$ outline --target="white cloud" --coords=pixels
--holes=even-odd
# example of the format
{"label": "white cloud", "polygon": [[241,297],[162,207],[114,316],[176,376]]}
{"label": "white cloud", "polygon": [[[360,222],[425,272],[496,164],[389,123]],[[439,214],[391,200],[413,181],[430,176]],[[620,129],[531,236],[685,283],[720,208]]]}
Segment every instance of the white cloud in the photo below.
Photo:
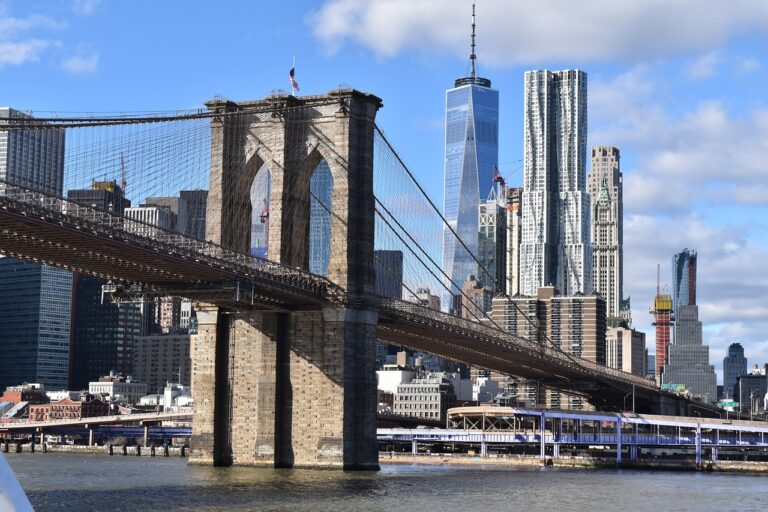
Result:
{"label": "white cloud", "polygon": [[27,62],[34,62],[38,60],[41,53],[46,47],[48,43],[44,41],[34,39],[25,41],[13,42],[6,42],[0,41],[0,68],[9,65],[18,65]]}
{"label": "white cloud", "polygon": [[712,77],[714,75],[716,66],[721,62],[721,51],[713,51],[701,56],[693,61],[684,72],[689,78],[698,80]]}
{"label": "white cloud", "polygon": [[102,0],[73,0],[71,4],[71,8],[76,14],[84,16],[88,16],[94,14],[97,9],[99,8],[102,3]]}
{"label": "white cloud", "polygon": [[[567,61],[579,62],[612,59],[642,60],[711,49],[723,43],[734,34],[768,29],[768,3],[749,0],[734,0],[726,3],[718,0],[693,0],[629,2],[610,0],[542,0],[535,2],[520,0],[498,0],[493,2],[481,2],[477,9],[478,37],[478,54],[481,61],[495,65],[536,64]],[[448,2],[444,0],[327,0],[306,18],[317,37],[333,52],[349,41],[367,47],[380,56],[390,57],[407,50],[463,55],[468,53],[470,2]]]}
{"label": "white cloud", "polygon": [[98,66],[99,56],[97,53],[93,53],[87,56],[83,56],[79,55],[70,57],[64,60],[62,64],[63,67],[68,73],[78,75],[83,74],[87,74],[95,72]]}
{"label": "white cloud", "polygon": [[739,66],[742,71],[748,73],[756,71],[761,68],[761,64],[759,60],[753,58],[743,57],[739,59]]}

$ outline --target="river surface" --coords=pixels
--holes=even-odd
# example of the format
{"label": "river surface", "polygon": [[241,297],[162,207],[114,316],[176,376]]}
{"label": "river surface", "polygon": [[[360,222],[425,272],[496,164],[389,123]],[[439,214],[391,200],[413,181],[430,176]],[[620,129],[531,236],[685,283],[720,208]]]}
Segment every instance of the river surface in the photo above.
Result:
{"label": "river surface", "polygon": [[142,511],[407,511],[411,512],[460,511],[636,511],[768,511],[768,476],[651,471],[542,468],[538,469],[440,466],[386,465],[377,473],[346,473],[338,471],[286,470],[187,466],[186,459],[67,454],[6,454],[6,456],[37,512]]}

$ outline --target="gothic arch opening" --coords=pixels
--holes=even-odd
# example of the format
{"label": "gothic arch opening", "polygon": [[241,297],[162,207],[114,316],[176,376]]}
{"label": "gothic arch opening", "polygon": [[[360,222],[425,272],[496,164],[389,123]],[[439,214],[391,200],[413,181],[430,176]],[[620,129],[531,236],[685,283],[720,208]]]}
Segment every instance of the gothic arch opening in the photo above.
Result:
{"label": "gothic arch opening", "polygon": [[266,164],[262,164],[252,181],[249,194],[251,209],[250,236],[249,253],[254,256],[265,258],[269,258],[269,211],[271,188],[272,174]]}
{"label": "gothic arch opening", "polygon": [[324,157],[315,167],[310,178],[309,251],[309,271],[322,276],[327,276],[330,259],[331,246],[333,199],[333,186],[334,182],[330,168]]}

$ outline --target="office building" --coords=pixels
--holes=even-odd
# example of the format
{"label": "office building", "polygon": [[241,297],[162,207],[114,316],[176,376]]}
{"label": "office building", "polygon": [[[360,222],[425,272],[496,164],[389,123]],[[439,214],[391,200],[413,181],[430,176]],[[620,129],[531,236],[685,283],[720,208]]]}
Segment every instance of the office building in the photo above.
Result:
{"label": "office building", "polygon": [[587,74],[581,71],[571,70],[555,72],[541,70],[525,72],[524,99],[524,179],[522,198],[522,239],[520,248],[521,294],[534,297],[540,287],[554,286],[565,295],[592,292],[592,255],[590,243],[590,202],[586,186],[587,94]]}
{"label": "office building", "polygon": [[99,278],[75,272],[73,279],[72,316],[73,323],[71,339],[72,349],[70,371],[70,387],[79,390],[87,388],[88,383],[112,372],[128,375],[132,372],[132,352],[134,340],[141,332],[141,311],[138,304],[116,304],[108,299],[103,300],[102,287],[107,282]]}
{"label": "office building", "polygon": [[393,400],[393,413],[399,415],[443,421],[447,418],[447,410],[456,404],[456,395],[449,379],[443,373],[435,373],[423,378],[415,378],[411,382],[399,384]]}
{"label": "office building", "polygon": [[309,252],[309,272],[324,276],[328,276],[328,267],[330,260],[330,253],[331,231],[333,205],[332,201],[333,185],[333,178],[328,164],[323,158],[316,168],[310,179],[310,189],[311,195],[310,199]]}
{"label": "office building", "polygon": [[398,299],[402,299],[403,281],[403,255],[402,251],[396,250],[374,250],[375,289],[376,295]]}
{"label": "office building", "polygon": [[185,200],[180,197],[148,197],[143,206],[155,206],[168,209],[174,214],[171,220],[171,230],[181,234],[186,234],[188,219],[187,204]]}
{"label": "office building", "polygon": [[208,190],[182,190],[180,193],[180,199],[186,203],[186,222],[184,230],[184,234],[199,240],[205,240],[207,202]]}
{"label": "office building", "polygon": [[[68,383],[70,312],[72,276],[68,271],[3,257],[0,261],[0,324],[2,328],[0,335],[0,388],[25,382],[38,382],[50,388],[66,388]],[[0,187],[18,186],[56,196],[62,196],[64,167],[65,133],[63,129],[48,128],[19,131],[0,131]],[[15,124],[36,124],[33,117],[10,108],[0,108],[0,121]]]}
{"label": "office building", "polygon": [[646,348],[646,361],[647,359],[646,368],[646,377],[654,379],[656,378],[656,358],[655,354],[648,354]]}
{"label": "office building", "polygon": [[126,231],[139,235],[151,238],[157,238],[165,233],[174,231],[177,223],[177,217],[170,207],[164,206],[156,206],[144,204],[142,206],[126,208],[124,214],[126,218],[125,225]]}
{"label": "office building", "polygon": [[488,289],[493,293],[506,291],[506,273],[507,214],[505,204],[505,198],[499,196],[500,192],[494,187],[486,201],[478,205],[478,250],[477,255],[479,263],[477,271],[478,280],[481,286]]}
{"label": "office building", "polygon": [[591,233],[593,284],[595,291],[606,298],[608,318],[620,318],[621,311],[623,272],[623,204],[622,175],[620,171],[620,153],[618,148],[607,146],[592,147],[591,162],[591,169],[588,182],[588,190],[591,200]]}
{"label": "office building", "polygon": [[733,392],[734,400],[740,404],[739,410],[744,413],[759,414],[765,412],[765,403],[764,398],[768,392],[768,378],[765,373],[765,367],[762,371],[752,372],[738,377],[734,386]]}
{"label": "office building", "polygon": [[101,181],[93,180],[91,188],[83,189],[76,189],[67,191],[67,200],[75,203],[79,206],[71,206],[76,210],[71,214],[78,215],[79,207],[90,209],[95,209],[112,213],[119,215],[123,215],[125,209],[131,206],[130,200],[126,198],[122,189],[114,180],[106,181]]}
{"label": "office building", "polygon": [[674,330],[674,342],[668,346],[668,360],[663,369],[661,383],[683,385],[692,397],[708,403],[714,403],[717,399],[717,384],[714,366],[709,364],[709,350],[702,340],[702,324],[698,319],[698,305],[678,305],[676,312]]}
{"label": "office building", "polygon": [[148,391],[153,392],[158,389],[163,388],[167,382],[175,382],[186,386],[190,386],[191,363],[190,334],[165,334],[163,335],[142,336],[136,337],[133,353],[133,376],[135,380],[146,384]]}
{"label": "office building", "polygon": [[416,298],[420,304],[429,308],[439,311],[441,308],[441,302],[440,297],[431,293],[430,289],[426,288],[416,288]]}
{"label": "office building", "polygon": [[490,315],[494,295],[491,289],[483,287],[474,275],[470,275],[466,281],[462,284],[462,293],[460,297],[461,305],[459,309],[461,318],[478,321],[485,321]]}
{"label": "office building", "polygon": [[520,291],[520,248],[522,233],[522,188],[511,188],[507,190],[507,215],[506,270],[507,284],[506,291],[507,295],[512,296],[517,295]]}
{"label": "office building", "polygon": [[[443,212],[450,228],[445,227],[443,233],[443,268],[450,278],[451,295],[458,296],[463,282],[469,274],[477,274],[477,263],[471,254],[477,254],[478,226],[478,206],[483,198],[487,198],[493,187],[493,170],[498,162],[498,135],[499,101],[498,91],[491,88],[491,80],[476,75],[475,27],[473,14],[472,41],[469,76],[455,80],[454,87],[446,91],[445,118],[444,203]],[[442,306],[454,312],[460,303],[450,297],[446,296]],[[455,232],[464,244],[457,241]]]}
{"label": "office building", "polygon": [[727,356],[723,359],[723,384],[724,394],[726,399],[734,399],[733,390],[739,376],[747,374],[747,370],[748,364],[747,359],[744,355],[744,349],[740,343],[732,343],[728,348]]}
{"label": "office building", "polygon": [[606,366],[639,376],[645,377],[647,372],[646,365],[646,352],[645,333],[624,327],[608,327],[606,331]]}
{"label": "office building", "polygon": [[133,405],[138,403],[142,396],[147,395],[147,386],[145,383],[134,381],[131,377],[111,372],[109,375],[101,377],[95,381],[89,382],[88,387],[88,392],[93,395],[100,395],[107,402],[114,402]]}

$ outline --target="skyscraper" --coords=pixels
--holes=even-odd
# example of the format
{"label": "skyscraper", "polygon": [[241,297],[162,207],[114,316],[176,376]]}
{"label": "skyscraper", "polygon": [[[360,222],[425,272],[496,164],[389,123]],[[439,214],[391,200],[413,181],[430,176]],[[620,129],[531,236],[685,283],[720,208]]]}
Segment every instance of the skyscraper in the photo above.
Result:
{"label": "skyscraper", "polygon": [[[72,316],[69,382],[71,389],[87,389],[89,382],[115,371],[128,376],[131,372],[131,350],[134,338],[139,335],[141,323],[141,314],[138,306],[133,304],[118,305],[108,300],[102,300],[102,287],[107,281],[99,278],[75,272],[73,276],[72,293]],[[67,190],[67,198],[85,208],[94,208],[120,215],[131,205],[130,200],[126,199],[122,188],[114,181],[97,181],[93,180],[91,188]]]}
{"label": "skyscraper", "polygon": [[606,298],[608,317],[616,319],[620,316],[621,302],[623,298],[623,204],[622,175],[620,171],[620,152],[618,148],[607,146],[592,147],[591,162],[591,170],[588,181],[588,190],[592,204],[591,221],[591,242],[593,254],[593,280],[594,290]]}
{"label": "skyscraper", "polygon": [[478,207],[478,249],[477,254],[479,263],[477,272],[479,284],[495,293],[506,291],[506,269],[507,214],[503,198],[497,196],[497,192],[494,188],[486,201],[481,203]]}
{"label": "skyscraper", "polygon": [[[4,257],[0,261],[0,324],[2,328],[0,335],[0,387],[26,382],[40,382],[50,389],[67,387],[69,351],[70,309],[72,275],[68,271]],[[0,186],[17,185],[53,195],[62,195],[64,163],[65,134],[63,129],[32,129],[13,131],[0,131]],[[34,118],[10,108],[0,108],[0,119],[12,123],[35,123]]]}
{"label": "skyscraper", "polygon": [[[493,168],[498,162],[498,110],[499,100],[498,91],[491,88],[491,80],[476,76],[475,33],[475,19],[473,6],[472,25],[472,39],[469,76],[455,80],[454,88],[446,91],[445,142],[445,169],[444,214],[451,229],[444,228],[443,247],[443,268],[452,281],[450,285],[452,295],[458,294],[463,283],[469,275],[477,273],[477,264],[470,254],[477,254],[478,222],[478,206],[481,200],[488,196],[493,186]],[[451,307],[457,302],[447,297],[442,303]],[[464,246],[457,241],[453,232],[457,233]]]}
{"label": "skyscraper", "polygon": [[667,361],[663,369],[662,380],[663,384],[683,384],[692,396],[711,403],[717,400],[717,386],[714,366],[709,364],[709,347],[703,344],[702,325],[698,318],[698,307],[696,303],[696,275],[697,257],[695,251],[685,249],[673,257],[673,286],[674,336],[673,343],[668,346]]}
{"label": "skyscraper", "polygon": [[403,253],[399,250],[374,250],[375,291],[376,295],[398,299],[402,299],[403,279]]}
{"label": "skyscraper", "polygon": [[309,271],[319,275],[327,276],[330,256],[331,221],[333,182],[332,175],[328,164],[323,158],[316,168],[310,180],[310,189],[311,193],[310,202],[309,251]]}
{"label": "skyscraper", "polygon": [[586,188],[587,92],[587,75],[584,71],[570,70],[554,72],[541,70],[525,72],[524,102],[524,188],[522,196],[522,240],[520,252],[521,280],[521,294],[535,296],[539,287],[554,285],[566,295],[592,292],[592,254],[589,240],[590,218],[590,203]]}
{"label": "skyscraper", "polygon": [[673,256],[672,264],[673,284],[673,306],[676,314],[678,306],[696,304],[696,285],[697,253],[693,250],[686,249]]}
{"label": "skyscraper", "polygon": [[739,376],[747,375],[747,359],[744,355],[744,349],[740,343],[732,343],[728,348],[728,353],[723,362],[723,385],[725,398],[734,398],[733,390]]}
{"label": "skyscraper", "polygon": [[522,225],[521,218],[521,202],[522,188],[511,188],[507,190],[507,229],[506,258],[507,268],[506,272],[507,282],[506,294],[512,297],[520,292],[520,246],[522,233],[521,229]]}
{"label": "skyscraper", "polygon": [[205,231],[207,202],[208,190],[182,190],[180,193],[180,198],[187,203],[187,224],[185,230],[185,234],[200,240],[205,240]]}

